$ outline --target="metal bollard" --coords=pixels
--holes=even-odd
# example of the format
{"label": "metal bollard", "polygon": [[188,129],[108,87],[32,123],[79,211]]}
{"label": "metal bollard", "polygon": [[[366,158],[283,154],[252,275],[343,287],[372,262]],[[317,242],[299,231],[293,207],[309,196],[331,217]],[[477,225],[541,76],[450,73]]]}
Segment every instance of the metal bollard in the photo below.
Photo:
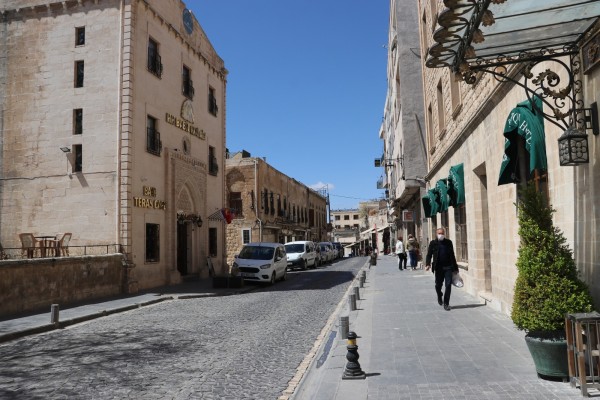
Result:
{"label": "metal bollard", "polygon": [[59,305],[57,304],[52,304],[51,307],[51,323],[55,325],[58,325],[59,323]]}
{"label": "metal bollard", "polygon": [[348,338],[349,328],[349,316],[343,316],[341,317],[340,318],[340,327],[341,337],[342,339],[346,339]]}
{"label": "metal bollard", "polygon": [[362,371],[361,367],[358,361],[359,357],[358,350],[357,352],[358,347],[356,343],[356,339],[357,337],[356,333],[352,331],[348,333],[348,340],[347,349],[348,351],[346,356],[347,362],[345,369],[343,373],[342,379],[365,379],[366,375],[364,371]]}
{"label": "metal bollard", "polygon": [[365,283],[364,276],[361,275],[359,278],[359,287],[362,288],[364,287],[364,281]]}
{"label": "metal bollard", "polygon": [[350,294],[348,298],[349,308],[350,311],[355,311],[356,309],[356,297],[354,294]]}
{"label": "metal bollard", "polygon": [[356,300],[360,300],[361,299],[360,297],[359,288],[360,287],[357,286],[353,287],[354,293],[356,297]]}

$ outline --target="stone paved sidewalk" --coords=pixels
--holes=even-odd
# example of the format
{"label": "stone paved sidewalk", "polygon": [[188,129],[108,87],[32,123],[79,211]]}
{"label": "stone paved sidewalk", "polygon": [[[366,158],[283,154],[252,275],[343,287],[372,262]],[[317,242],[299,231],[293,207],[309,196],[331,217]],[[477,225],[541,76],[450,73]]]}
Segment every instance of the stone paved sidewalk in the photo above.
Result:
{"label": "stone paved sidewalk", "polygon": [[341,380],[346,360],[346,343],[341,338],[336,324],[328,336],[328,345],[323,345],[292,399],[297,400],[354,400],[371,399],[375,400],[398,399],[422,400],[445,399],[483,399],[502,400],[511,399],[534,400],[551,399],[560,400],[581,398],[581,392],[567,383],[539,379],[524,340],[524,333],[516,330],[508,316],[495,311],[461,289],[453,288],[451,301],[452,311],[446,311],[438,305],[434,289],[433,274],[422,270],[398,271],[396,258],[391,256],[379,256],[378,265],[367,271],[367,282],[361,292],[362,300],[358,302],[358,311],[349,312],[347,306],[342,309],[341,314],[350,316],[350,329],[358,334],[360,363],[367,376],[365,380]]}

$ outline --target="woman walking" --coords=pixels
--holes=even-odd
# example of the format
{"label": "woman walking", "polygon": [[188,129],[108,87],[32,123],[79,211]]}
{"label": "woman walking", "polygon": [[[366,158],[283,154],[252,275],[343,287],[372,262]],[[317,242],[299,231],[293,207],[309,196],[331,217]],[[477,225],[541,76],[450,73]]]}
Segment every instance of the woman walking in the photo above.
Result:
{"label": "woman walking", "polygon": [[411,233],[410,235],[409,233],[406,248],[408,254],[408,266],[415,270],[417,265],[420,250],[420,246],[418,242]]}

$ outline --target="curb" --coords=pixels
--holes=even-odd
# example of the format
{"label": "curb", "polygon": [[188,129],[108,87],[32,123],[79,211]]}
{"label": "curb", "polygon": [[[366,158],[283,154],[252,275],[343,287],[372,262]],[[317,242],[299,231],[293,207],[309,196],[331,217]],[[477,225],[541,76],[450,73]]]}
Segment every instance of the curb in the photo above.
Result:
{"label": "curb", "polygon": [[295,399],[298,390],[304,383],[317,357],[316,356],[321,353],[323,346],[327,343],[326,339],[333,330],[334,323],[341,313],[347,300],[348,295],[356,283],[359,279],[361,271],[368,271],[369,261],[368,259],[365,264],[359,269],[357,274],[342,297],[336,308],[330,316],[317,338],[311,349],[299,365],[293,378],[289,381],[288,386],[276,400],[291,400]]}

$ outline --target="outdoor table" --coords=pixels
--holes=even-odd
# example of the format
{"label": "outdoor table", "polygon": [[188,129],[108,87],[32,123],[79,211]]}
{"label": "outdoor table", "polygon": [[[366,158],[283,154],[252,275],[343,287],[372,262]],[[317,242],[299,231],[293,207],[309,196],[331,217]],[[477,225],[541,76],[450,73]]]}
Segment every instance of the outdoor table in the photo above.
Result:
{"label": "outdoor table", "polygon": [[56,238],[56,236],[51,236],[44,235],[40,236],[36,236],[34,237],[40,241],[41,257],[44,258],[48,255],[47,254],[48,249],[54,249],[55,245],[50,245]]}

